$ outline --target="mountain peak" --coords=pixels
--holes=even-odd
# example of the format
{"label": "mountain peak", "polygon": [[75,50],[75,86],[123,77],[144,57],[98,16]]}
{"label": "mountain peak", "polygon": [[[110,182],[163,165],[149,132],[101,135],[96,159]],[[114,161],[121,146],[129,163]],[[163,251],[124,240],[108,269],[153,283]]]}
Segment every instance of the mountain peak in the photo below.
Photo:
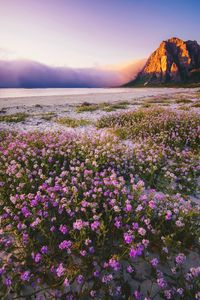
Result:
{"label": "mountain peak", "polygon": [[166,40],[166,42],[178,44],[179,43],[183,43],[185,42],[181,39],[176,37],[171,37],[173,38],[168,38],[170,39]]}
{"label": "mountain peak", "polygon": [[165,41],[162,41],[160,45],[150,56],[144,68],[138,75],[135,80],[127,85],[142,85],[147,86],[169,84],[178,84],[187,83],[200,82],[200,47],[196,41],[184,41],[176,37],[173,37]]}

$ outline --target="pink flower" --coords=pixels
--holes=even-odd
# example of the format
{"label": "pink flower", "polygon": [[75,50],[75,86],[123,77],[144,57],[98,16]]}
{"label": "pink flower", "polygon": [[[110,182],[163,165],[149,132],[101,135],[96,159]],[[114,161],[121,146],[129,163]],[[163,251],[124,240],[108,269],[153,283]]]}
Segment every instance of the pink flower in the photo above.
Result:
{"label": "pink flower", "polygon": [[144,236],[146,234],[146,230],[144,228],[140,227],[138,230],[138,233],[142,236]]}
{"label": "pink flower", "polygon": [[65,268],[64,268],[62,263],[61,262],[56,270],[56,273],[58,277],[60,277],[64,275]]}
{"label": "pink flower", "polygon": [[126,204],[125,209],[126,212],[130,212],[132,209],[132,208],[131,204]]}
{"label": "pink flower", "polygon": [[84,226],[84,224],[82,220],[80,219],[76,220],[73,224],[73,228],[79,230],[81,230]]}
{"label": "pink flower", "polygon": [[149,200],[149,207],[153,209],[156,207],[155,203],[152,199],[150,202]]}

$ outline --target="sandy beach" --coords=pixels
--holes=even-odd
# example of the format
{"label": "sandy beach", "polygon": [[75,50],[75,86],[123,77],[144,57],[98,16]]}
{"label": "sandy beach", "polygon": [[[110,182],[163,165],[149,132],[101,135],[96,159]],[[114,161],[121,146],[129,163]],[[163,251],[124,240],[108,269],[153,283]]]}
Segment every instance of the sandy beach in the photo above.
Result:
{"label": "sandy beach", "polygon": [[81,89],[0,89],[0,109],[5,108],[16,106],[31,106],[39,104],[40,105],[69,105],[78,104],[86,101],[90,103],[115,102],[113,101],[125,101],[138,100],[144,98],[158,96],[166,96],[178,94],[183,96],[197,91],[198,88],[191,89],[179,88],[112,88],[108,89],[100,88],[99,89],[95,88],[87,89],[83,88]]}
{"label": "sandy beach", "polygon": [[[0,130],[7,129],[27,131],[36,130],[68,130],[69,128],[54,121],[58,118],[69,117],[71,118],[89,120],[94,122],[101,117],[107,114],[112,114],[113,112],[128,111],[136,110],[140,107],[151,105],[157,105],[166,106],[177,109],[176,108],[184,105],[181,102],[177,104],[177,99],[183,99],[188,98],[194,102],[199,100],[196,96],[198,89],[169,88],[138,88],[136,89],[116,88],[114,89],[4,89],[0,90],[0,115],[12,115],[20,113],[24,113],[28,115],[27,118],[23,122],[15,123],[0,122]],[[116,109],[108,111],[100,108],[90,111],[84,111],[77,113],[77,108],[85,103],[88,103],[92,105],[100,105],[104,104],[109,105],[124,103],[126,102],[126,107]],[[88,126],[81,126],[73,130],[88,130]],[[90,126],[93,127],[92,123]]]}

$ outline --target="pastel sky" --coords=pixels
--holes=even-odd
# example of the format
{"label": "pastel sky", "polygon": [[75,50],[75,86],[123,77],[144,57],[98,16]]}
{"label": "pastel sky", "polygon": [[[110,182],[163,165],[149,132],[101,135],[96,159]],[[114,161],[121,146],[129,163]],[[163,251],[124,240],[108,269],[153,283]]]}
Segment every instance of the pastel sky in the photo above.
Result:
{"label": "pastel sky", "polygon": [[53,66],[66,66],[74,68],[99,67],[99,66],[116,65],[136,60],[147,57],[158,46],[160,42],[173,36],[179,37],[185,40],[190,39],[200,41],[200,0],[129,0],[0,0],[0,59],[29,59]]}

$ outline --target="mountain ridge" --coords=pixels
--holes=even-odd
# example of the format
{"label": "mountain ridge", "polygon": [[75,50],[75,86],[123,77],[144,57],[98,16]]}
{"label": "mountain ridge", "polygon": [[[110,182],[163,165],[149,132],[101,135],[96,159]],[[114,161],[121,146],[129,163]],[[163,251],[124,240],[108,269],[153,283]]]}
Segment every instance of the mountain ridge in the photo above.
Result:
{"label": "mountain ridge", "polygon": [[196,84],[200,83],[200,45],[195,41],[187,40],[189,41],[184,41],[176,37],[173,37],[169,39],[161,42],[160,46],[151,54],[146,63],[143,69],[138,74],[135,79],[124,85],[127,86],[152,86],[175,85],[192,84]]}

